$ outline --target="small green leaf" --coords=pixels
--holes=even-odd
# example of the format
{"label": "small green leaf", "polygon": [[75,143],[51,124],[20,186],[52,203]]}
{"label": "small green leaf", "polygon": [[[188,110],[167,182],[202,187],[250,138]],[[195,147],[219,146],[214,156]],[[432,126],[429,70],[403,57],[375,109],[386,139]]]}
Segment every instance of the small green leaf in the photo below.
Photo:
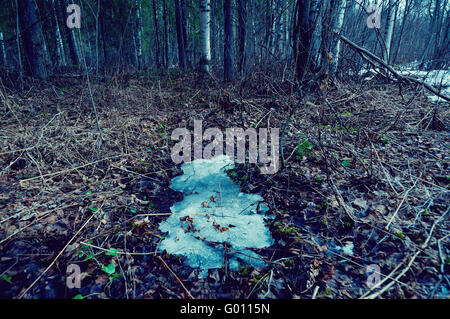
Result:
{"label": "small green leaf", "polygon": [[129,210],[131,213],[136,214],[137,212],[136,208],[132,207],[130,207]]}
{"label": "small green leaf", "polygon": [[84,299],[84,296],[80,295],[82,294],[78,294],[71,299]]}
{"label": "small green leaf", "polygon": [[111,275],[115,273],[115,266],[112,264],[107,265],[109,266],[102,265],[102,270],[109,275]]}
{"label": "small green leaf", "polygon": [[350,161],[346,160],[343,160],[342,162],[342,166],[345,167],[349,167],[350,165]]}
{"label": "small green leaf", "polygon": [[12,277],[11,277],[7,275],[2,275],[0,279],[10,284],[12,283]]}
{"label": "small green leaf", "polygon": [[87,192],[86,190],[86,194],[92,194],[92,191],[88,190]]}
{"label": "small green leaf", "polygon": [[122,277],[122,274],[114,274],[110,276],[109,279],[110,283],[111,283],[117,278]]}
{"label": "small green leaf", "polygon": [[89,211],[90,209],[92,213],[96,213],[98,210],[98,208],[96,207],[89,207]]}
{"label": "small green leaf", "polygon": [[105,253],[108,255],[112,256],[116,256],[118,252],[118,250],[114,248],[109,248],[111,249],[107,252]]}

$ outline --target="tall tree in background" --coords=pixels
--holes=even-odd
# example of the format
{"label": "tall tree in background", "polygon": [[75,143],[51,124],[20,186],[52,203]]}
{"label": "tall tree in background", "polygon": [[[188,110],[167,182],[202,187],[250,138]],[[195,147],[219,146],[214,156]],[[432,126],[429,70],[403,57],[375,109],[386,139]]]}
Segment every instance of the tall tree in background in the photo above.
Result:
{"label": "tall tree in background", "polygon": [[55,41],[55,47],[56,55],[58,66],[66,66],[66,62],[64,46],[63,41],[60,30],[58,18],[54,0],[51,0],[52,20],[52,25],[55,37],[54,39]]}
{"label": "tall tree in background", "polygon": [[[333,25],[333,32],[340,33],[343,25],[346,8],[347,0],[335,0],[334,7],[335,5],[335,19]],[[340,38],[334,37],[332,42],[332,46],[331,50],[332,54],[333,62],[330,72],[332,76],[336,73],[339,63],[339,57],[341,49],[341,43]]]}
{"label": "tall tree in background", "polygon": [[47,77],[47,72],[45,64],[43,39],[42,36],[41,25],[37,17],[35,4],[34,0],[18,0],[18,10],[23,43],[26,59],[26,67],[28,72],[32,75],[45,80]]}
{"label": "tall tree in background", "polygon": [[161,65],[161,61],[160,56],[161,58],[160,49],[159,30],[158,20],[157,15],[156,0],[153,0],[152,2],[153,16],[154,26],[155,40],[156,44],[155,49],[155,54],[156,65],[159,66]]}
{"label": "tall tree in background", "polygon": [[311,43],[312,33],[312,29],[313,31],[310,15],[311,4],[310,0],[297,0],[295,12],[294,35],[293,33],[294,46],[294,50],[296,70],[296,78],[300,81],[302,81],[306,72],[309,61],[309,55]]}
{"label": "tall tree in background", "polygon": [[141,8],[141,1],[139,0],[135,0],[136,12],[136,27],[137,31],[136,34],[136,50],[137,56],[138,70],[141,70],[143,65],[142,62],[142,45],[141,24],[141,20],[140,16]]}
{"label": "tall tree in background", "polygon": [[383,50],[383,58],[385,62],[389,64],[390,62],[390,56],[391,48],[393,33],[395,22],[395,13],[394,2],[393,0],[389,0],[387,11],[386,30],[385,28],[384,40],[385,46]]}
{"label": "tall tree in background", "polygon": [[239,71],[242,75],[245,71],[246,61],[246,27],[247,13],[247,9],[246,5],[248,0],[238,0],[238,9],[239,31]]}
{"label": "tall tree in background", "polygon": [[168,17],[167,5],[166,0],[163,0],[163,32],[164,52],[164,56],[163,63],[165,68],[167,68],[169,64],[169,44],[168,25]]}
{"label": "tall tree in background", "polygon": [[185,47],[184,40],[183,29],[182,10],[180,4],[180,0],[174,0],[175,10],[177,38],[178,50],[179,63],[179,67],[184,70],[186,66]]}
{"label": "tall tree in background", "polygon": [[4,38],[3,33],[0,27],[0,67],[5,66],[6,66],[6,52],[4,42]]}
{"label": "tall tree in background", "polygon": [[209,72],[211,56],[210,30],[210,15],[211,9],[210,0],[200,0],[200,40],[201,44],[200,59],[200,67],[201,71],[205,72]]}
{"label": "tall tree in background", "polygon": [[233,47],[232,24],[232,7],[231,0],[225,0],[223,5],[224,9],[224,80],[227,82],[234,80],[233,63],[233,58],[232,60],[233,52],[232,47]]}

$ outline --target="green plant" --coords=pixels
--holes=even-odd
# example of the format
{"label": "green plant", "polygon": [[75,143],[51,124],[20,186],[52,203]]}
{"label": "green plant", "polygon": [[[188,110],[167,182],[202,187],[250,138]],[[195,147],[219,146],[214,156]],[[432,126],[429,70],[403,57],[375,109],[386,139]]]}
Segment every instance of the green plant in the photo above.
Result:
{"label": "green plant", "polygon": [[401,239],[404,239],[405,237],[405,236],[402,232],[398,232],[397,234],[396,232],[396,236]]}
{"label": "green plant", "polygon": [[12,277],[9,276],[5,274],[1,276],[0,279],[1,280],[6,282],[10,284],[12,283]]}
{"label": "green plant", "polygon": [[249,272],[249,267],[247,266],[239,266],[238,272],[240,276],[246,276],[248,275],[250,271]]}

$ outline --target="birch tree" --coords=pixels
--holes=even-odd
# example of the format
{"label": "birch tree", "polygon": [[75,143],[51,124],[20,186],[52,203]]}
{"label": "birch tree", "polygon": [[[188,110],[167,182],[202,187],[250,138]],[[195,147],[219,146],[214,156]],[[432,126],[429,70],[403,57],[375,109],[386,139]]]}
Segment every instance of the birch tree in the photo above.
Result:
{"label": "birch tree", "polygon": [[201,71],[205,72],[209,72],[210,66],[211,54],[210,31],[210,15],[211,9],[210,0],[200,0],[200,40],[201,44],[200,61],[200,67]]}
{"label": "birch tree", "polygon": [[[346,0],[337,0],[336,7],[336,14],[334,23],[333,27],[333,31],[339,33],[341,30],[343,25],[346,8],[346,4],[347,4]],[[333,63],[330,71],[330,75],[334,75],[336,73],[339,63],[339,57],[341,49],[341,42],[339,38],[334,37],[333,47],[331,48]]]}
{"label": "birch tree", "polygon": [[141,1],[139,0],[135,0],[136,12],[135,10],[136,18],[136,52],[137,58],[138,70],[142,70],[142,41],[141,20],[140,16],[141,12]]}
{"label": "birch tree", "polygon": [[392,40],[394,27],[395,19],[394,0],[389,0],[387,11],[386,29],[385,30],[384,39],[385,47],[383,51],[383,58],[386,63],[389,64],[390,60],[390,55]]}

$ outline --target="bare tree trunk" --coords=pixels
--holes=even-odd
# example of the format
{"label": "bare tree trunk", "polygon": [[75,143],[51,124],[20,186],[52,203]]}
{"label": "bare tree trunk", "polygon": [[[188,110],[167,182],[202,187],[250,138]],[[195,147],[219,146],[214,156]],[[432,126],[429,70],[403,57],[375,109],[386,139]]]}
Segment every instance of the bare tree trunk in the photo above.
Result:
{"label": "bare tree trunk", "polygon": [[139,71],[142,70],[143,65],[142,60],[142,46],[141,25],[141,20],[140,16],[141,8],[141,1],[139,0],[135,0],[136,10],[136,50],[138,69]]}
{"label": "bare tree trunk", "polygon": [[163,33],[164,49],[164,67],[167,68],[169,64],[169,58],[168,47],[169,49],[168,42],[168,25],[167,16],[168,14],[167,9],[167,5],[166,0],[163,0],[163,19],[164,29]]}
{"label": "bare tree trunk", "polygon": [[21,52],[20,35],[20,22],[19,13],[18,0],[15,0],[16,8],[16,38],[17,52],[18,66],[19,72],[19,76],[22,84],[23,75],[22,77],[23,71],[22,56]]}
{"label": "bare tree trunk", "polygon": [[390,55],[392,40],[394,27],[395,19],[394,1],[393,0],[389,0],[387,14],[386,28],[384,36],[385,47],[383,51],[383,59],[388,65],[390,62]]}
{"label": "bare tree trunk", "polygon": [[210,0],[200,0],[200,40],[201,44],[200,61],[200,67],[201,71],[205,72],[209,72],[210,63],[211,57],[210,30],[210,13],[211,9]]}
{"label": "bare tree trunk", "polygon": [[247,54],[246,51],[246,25],[247,15],[246,0],[238,0],[239,27],[239,72],[242,74],[246,73],[245,72]]}
{"label": "bare tree trunk", "polygon": [[2,66],[6,66],[6,53],[4,41],[4,38],[2,30],[0,28],[0,67]]}
{"label": "bare tree trunk", "polygon": [[188,28],[187,12],[186,4],[185,0],[180,0],[181,2],[180,9],[181,7],[181,13],[183,41],[185,56],[185,62],[188,67],[191,67],[192,63],[191,58],[191,53],[189,40],[187,28]]}
{"label": "bare tree trunk", "polygon": [[66,66],[66,62],[65,53],[64,47],[60,30],[59,23],[57,15],[57,11],[55,5],[54,0],[51,0],[51,4],[53,13],[52,12],[53,18],[53,26],[55,34],[55,39],[56,55],[58,66]]}
{"label": "bare tree trunk", "polygon": [[157,0],[153,0],[152,3],[153,13],[154,27],[155,31],[156,51],[156,56],[155,58],[157,66],[158,68],[161,64],[160,56],[160,49],[159,30],[157,14],[156,1]]}
{"label": "bare tree trunk", "polygon": [[296,9],[296,14],[294,28],[294,49],[296,68],[296,76],[298,81],[302,82],[306,73],[309,62],[309,56],[311,43],[312,33],[312,28],[310,16],[310,12],[311,4],[310,0],[297,0]]}
{"label": "bare tree trunk", "polygon": [[398,53],[400,48],[404,30],[405,24],[406,19],[409,14],[410,9],[411,5],[411,0],[406,0],[405,9],[404,7],[402,18],[400,30],[398,37],[397,45],[395,51],[395,52],[391,59],[391,62],[395,63],[397,60]]}
{"label": "bare tree trunk", "polygon": [[18,8],[20,24],[27,63],[27,71],[33,76],[43,79],[47,79],[47,71],[45,65],[45,56],[42,34],[40,29],[41,25],[37,18],[36,9],[34,0],[18,0]]}
{"label": "bare tree trunk", "polygon": [[[336,4],[336,14],[333,29],[333,31],[339,33],[341,30],[343,25],[346,8],[346,4],[347,4],[346,0],[338,0]],[[335,75],[339,64],[339,57],[341,49],[341,42],[339,38],[334,41],[333,46],[331,49],[332,54],[333,58],[333,63],[330,71],[330,75]]]}
{"label": "bare tree trunk", "polygon": [[184,70],[186,66],[185,50],[183,32],[183,27],[182,12],[180,4],[180,0],[174,0],[175,6],[176,23],[177,39],[178,49],[179,63],[179,67]]}
{"label": "bare tree trunk", "polygon": [[232,13],[231,0],[224,0],[224,36],[225,34],[224,41],[224,78],[225,82],[230,82],[234,80],[233,63],[233,47],[232,24]]}

